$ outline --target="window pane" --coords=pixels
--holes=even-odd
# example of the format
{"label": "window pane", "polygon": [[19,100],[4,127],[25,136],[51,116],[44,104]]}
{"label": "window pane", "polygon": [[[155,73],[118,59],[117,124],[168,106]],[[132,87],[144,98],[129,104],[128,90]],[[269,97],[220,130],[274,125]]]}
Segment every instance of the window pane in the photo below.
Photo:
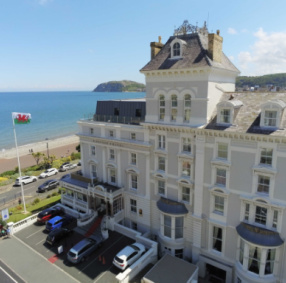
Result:
{"label": "window pane", "polygon": [[218,144],[218,158],[225,159],[229,158],[228,157],[228,145],[226,144]]}
{"label": "window pane", "polygon": [[222,250],[222,229],[218,227],[213,227],[213,249],[218,251],[221,252]]}
{"label": "window pane", "polygon": [[183,226],[184,221],[183,217],[176,217],[175,220],[175,239],[182,238],[183,238]]}
{"label": "window pane", "polygon": [[158,193],[164,195],[165,195],[165,182],[160,180],[158,182]]}
{"label": "window pane", "polygon": [[274,249],[268,249],[267,254],[265,269],[265,275],[270,274],[274,273],[273,272],[273,269],[275,261],[276,250]]}
{"label": "window pane", "polygon": [[216,183],[217,184],[225,186],[226,184],[226,170],[224,169],[217,168]]}
{"label": "window pane", "polygon": [[272,126],[276,127],[277,123],[277,112],[275,111],[265,111],[264,124],[266,126]]}
{"label": "window pane", "polygon": [[230,123],[230,110],[228,109],[222,109],[220,113],[220,114],[221,121],[219,122],[226,123]]}
{"label": "window pane", "polygon": [[264,225],[266,225],[267,215],[267,208],[257,206],[256,208],[255,221],[257,223]]}
{"label": "window pane", "polygon": [[222,214],[224,213],[224,197],[219,196],[215,196],[215,201],[214,212]]}
{"label": "window pane", "polygon": [[261,164],[272,165],[272,161],[273,149],[262,148],[261,152],[261,156],[260,161]]}
{"label": "window pane", "polygon": [[257,190],[258,192],[263,193],[269,194],[270,178],[266,176],[258,176],[258,186]]}
{"label": "window pane", "polygon": [[182,190],[182,199],[183,201],[190,202],[190,188],[187,187],[183,187]]}
{"label": "window pane", "polygon": [[167,215],[164,215],[164,236],[171,238],[171,217]]}

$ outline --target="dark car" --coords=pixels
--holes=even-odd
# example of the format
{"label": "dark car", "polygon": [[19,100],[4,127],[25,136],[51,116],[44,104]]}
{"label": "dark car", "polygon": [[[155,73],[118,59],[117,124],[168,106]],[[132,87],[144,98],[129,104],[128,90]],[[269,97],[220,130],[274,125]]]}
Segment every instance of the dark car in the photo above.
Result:
{"label": "dark car", "polygon": [[41,185],[38,188],[38,192],[43,192],[51,190],[57,188],[58,184],[59,186],[59,181],[57,180],[51,179],[53,180],[49,180],[45,182]]}
{"label": "dark car", "polygon": [[48,231],[52,231],[58,228],[62,227],[66,228],[71,229],[75,228],[77,225],[77,219],[74,217],[67,215],[63,216],[56,216],[48,221],[46,224],[46,230]]}
{"label": "dark car", "polygon": [[52,218],[56,216],[61,216],[65,214],[63,209],[60,207],[56,206],[54,207],[48,208],[39,213],[37,217],[37,223],[42,224],[44,224]]}
{"label": "dark car", "polygon": [[61,227],[59,227],[49,233],[46,239],[46,243],[47,243],[52,246],[53,246],[57,243],[62,239],[70,235],[73,231],[72,229]]}

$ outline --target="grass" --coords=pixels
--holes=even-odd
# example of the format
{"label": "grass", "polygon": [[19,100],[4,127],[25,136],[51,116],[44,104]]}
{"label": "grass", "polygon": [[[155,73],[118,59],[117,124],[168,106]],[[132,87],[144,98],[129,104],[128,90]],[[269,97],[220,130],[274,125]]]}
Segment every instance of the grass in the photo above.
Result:
{"label": "grass", "polygon": [[50,197],[39,201],[38,203],[34,204],[27,204],[26,207],[27,213],[25,214],[23,213],[24,207],[23,209],[23,205],[18,205],[15,207],[9,209],[9,213],[12,213],[7,221],[8,222],[13,222],[15,223],[24,219],[38,212],[51,206],[52,206],[60,201],[61,197],[60,193],[59,195]]}

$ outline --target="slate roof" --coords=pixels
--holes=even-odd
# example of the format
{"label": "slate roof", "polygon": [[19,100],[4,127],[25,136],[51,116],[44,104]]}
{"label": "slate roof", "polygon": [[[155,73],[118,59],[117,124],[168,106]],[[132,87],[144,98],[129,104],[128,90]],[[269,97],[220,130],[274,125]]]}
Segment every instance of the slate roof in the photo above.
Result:
{"label": "slate roof", "polygon": [[280,126],[279,128],[264,127],[260,127],[261,110],[261,106],[265,103],[273,100],[280,104],[286,103],[286,93],[279,92],[260,93],[262,92],[243,92],[241,93],[224,93],[221,98],[220,102],[225,101],[231,101],[235,104],[237,103],[236,100],[241,101],[243,105],[235,110],[234,119],[233,123],[229,126],[220,124],[217,123],[217,109],[216,107],[209,122],[205,127],[205,129],[210,129],[223,131],[228,132],[247,133],[268,135],[279,136],[286,136],[286,110],[282,111],[282,116]]}
{"label": "slate roof", "polygon": [[179,202],[175,201],[162,197],[157,201],[157,206],[159,210],[165,213],[174,214],[174,215],[181,214],[187,214],[188,212],[188,211],[184,204]]}
{"label": "slate roof", "polygon": [[[160,51],[148,64],[143,67],[140,71],[164,70],[171,69],[184,69],[210,66],[218,68],[225,69],[239,73],[239,71],[222,52],[222,62],[220,63],[211,60],[207,53],[208,47],[208,36],[201,33],[192,33],[190,34],[181,35],[175,36],[171,36],[167,42]],[[182,58],[178,59],[171,59],[171,48],[170,43],[176,38],[180,39],[186,42],[186,45],[184,45]]]}
{"label": "slate roof", "polygon": [[236,228],[238,234],[244,239],[248,241],[257,245],[265,246],[270,247],[281,246],[284,242],[281,238],[279,234],[279,233],[262,228],[248,224],[244,223],[240,223]]}

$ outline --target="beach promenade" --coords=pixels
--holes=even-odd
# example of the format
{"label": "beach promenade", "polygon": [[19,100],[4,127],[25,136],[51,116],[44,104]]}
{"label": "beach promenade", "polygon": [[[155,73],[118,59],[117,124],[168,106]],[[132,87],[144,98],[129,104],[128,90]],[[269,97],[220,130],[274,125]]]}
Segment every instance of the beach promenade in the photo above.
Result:
{"label": "beach promenade", "polygon": [[[77,152],[76,147],[79,143],[79,138],[75,135],[71,136],[57,139],[48,140],[48,147],[49,155],[54,155],[58,158],[69,155],[73,152]],[[32,148],[34,152],[41,152],[47,155],[47,141],[37,142],[39,143],[30,144],[18,147],[20,159],[20,164],[22,169],[36,164],[35,160],[30,151]],[[17,157],[15,148],[14,148],[4,151],[6,152],[0,152],[0,174],[6,171],[11,170],[18,166]]]}

